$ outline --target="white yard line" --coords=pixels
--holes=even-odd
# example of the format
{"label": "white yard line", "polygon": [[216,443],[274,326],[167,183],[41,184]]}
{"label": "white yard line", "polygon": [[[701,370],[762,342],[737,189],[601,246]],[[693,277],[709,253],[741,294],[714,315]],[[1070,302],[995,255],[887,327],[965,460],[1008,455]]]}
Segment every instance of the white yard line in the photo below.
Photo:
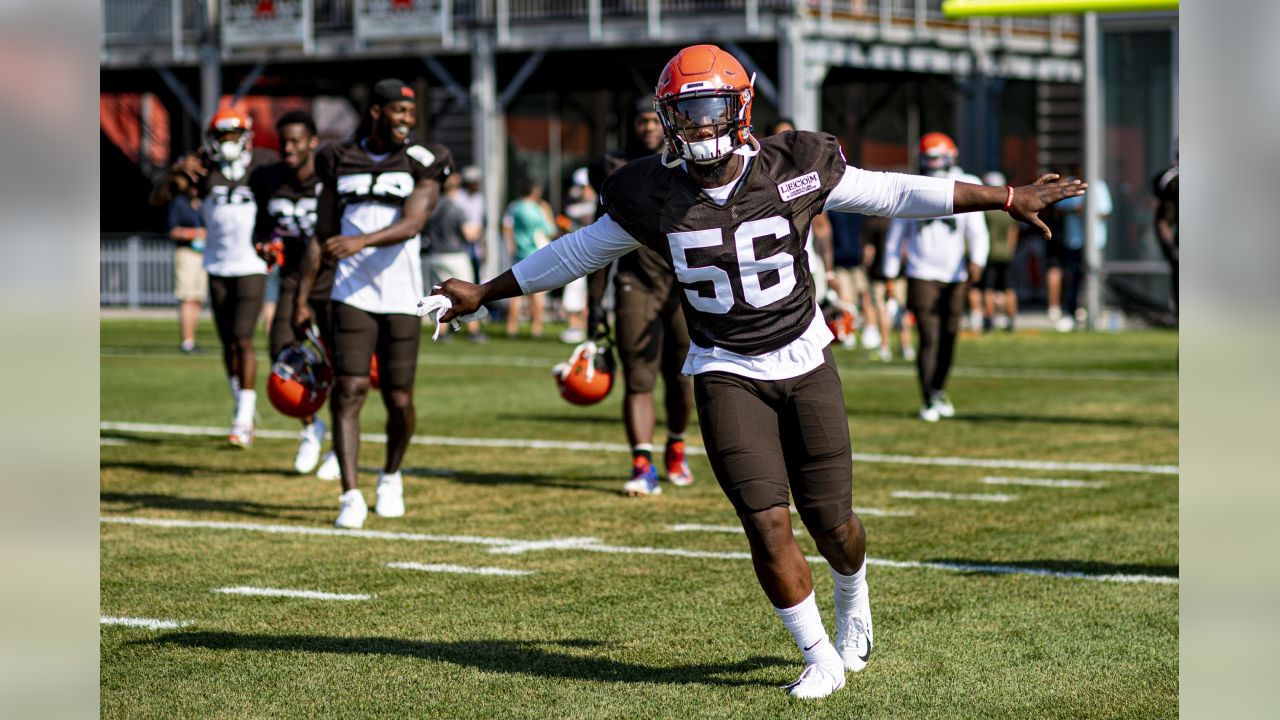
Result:
{"label": "white yard line", "polygon": [[927,491],[892,491],[891,496],[896,498],[909,499],[929,499],[963,501],[992,502],[1006,503],[1016,500],[1017,496],[998,494],[961,494],[945,492]]}
{"label": "white yard line", "polygon": [[[855,507],[854,511],[860,516],[885,517],[908,517],[917,514],[912,510],[890,510],[875,508],[865,508]],[[792,505],[790,508],[791,514],[798,514],[798,510]]]}
{"label": "white yard line", "polygon": [[982,482],[988,485],[1012,485],[1038,487],[1065,488],[1087,488],[1094,489],[1106,487],[1106,483],[1099,481],[1090,481],[1074,479],[1019,478],[999,477],[983,477]]}
{"label": "white yard line", "polygon": [[349,594],[324,592],[320,591],[242,586],[216,588],[212,592],[224,594],[269,597],[284,597],[322,600],[359,601],[370,600],[372,596],[365,594]]}
{"label": "white yard line", "polygon": [[[1109,472],[1178,475],[1177,465],[1155,465],[987,458],[941,457],[868,453],[853,453],[853,460],[858,462],[1052,471],[1077,472]],[[600,452],[631,452],[630,446],[623,443],[494,438],[469,438],[426,436],[412,436],[411,444],[431,446],[537,449]],[[227,428],[123,422],[100,422],[100,430],[139,433],[221,437],[227,434]],[[259,438],[297,440],[297,431],[261,429],[256,433]],[[386,435],[369,433],[360,435],[362,442],[385,444]],[[705,456],[705,450],[698,446],[688,446],[687,453]]]}
{"label": "white yard line", "polygon": [[132,444],[132,441],[121,438],[108,438],[100,437],[100,446],[122,446]]}
{"label": "white yard line", "polygon": [[143,618],[134,618],[104,616],[100,616],[100,624],[105,625],[133,627],[155,630],[160,629],[174,629],[186,626],[190,623],[180,621]]}
{"label": "white yard line", "polygon": [[488,567],[470,567],[448,564],[427,564],[412,562],[390,562],[385,565],[391,568],[412,570],[426,572],[457,574],[469,574],[507,576],[523,576],[533,574],[533,571],[508,569]]}
{"label": "white yard line", "polygon": [[[497,550],[517,548],[515,552],[542,550],[579,551],[618,554],[655,555],[701,559],[750,560],[750,553],[744,552],[707,551],[672,548],[615,546],[601,544],[588,538],[557,539],[549,541],[532,541],[498,538],[477,538],[469,536],[448,536],[300,527],[244,523],[165,520],[145,518],[100,516],[102,523],[117,523],[166,528],[232,530],[273,533],[288,532],[305,535],[340,536],[368,539],[413,540],[491,545]],[[1137,575],[1096,575],[1078,572],[1011,566],[892,560],[868,557],[867,564],[890,567],[930,569],[947,571],[1021,575],[1112,582],[1176,584],[1178,579],[1165,576]],[[809,556],[808,561],[816,563],[825,562],[820,556]],[[308,592],[304,591],[278,591],[283,592]]]}

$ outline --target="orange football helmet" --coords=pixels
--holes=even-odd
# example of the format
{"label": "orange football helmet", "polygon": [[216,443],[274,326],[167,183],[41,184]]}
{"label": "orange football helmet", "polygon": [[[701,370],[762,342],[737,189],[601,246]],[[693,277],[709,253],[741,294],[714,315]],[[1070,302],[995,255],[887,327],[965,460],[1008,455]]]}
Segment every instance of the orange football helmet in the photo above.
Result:
{"label": "orange football helmet", "polygon": [[[247,114],[235,108],[227,107],[216,111],[210,120],[206,133],[206,144],[209,154],[214,160],[225,163],[236,163],[247,159],[247,150],[251,147],[252,135],[252,120]],[[234,139],[229,137],[229,133],[237,133]]]}
{"label": "orange football helmet", "polygon": [[570,403],[578,405],[591,405],[601,401],[610,393],[613,383],[614,365],[612,355],[607,344],[598,344],[592,341],[587,341],[575,347],[568,361],[552,367],[552,374],[562,397]]}
{"label": "orange football helmet", "polygon": [[313,329],[306,334],[311,346],[304,344],[294,344],[283,349],[272,366],[267,383],[267,393],[269,401],[278,411],[287,416],[303,418],[313,415],[323,407],[333,380],[333,371],[328,363],[323,347]]}
{"label": "orange football helmet", "polygon": [[[754,75],[749,76],[739,61],[722,49],[713,45],[694,45],[682,50],[665,65],[655,89],[654,105],[662,122],[666,139],[662,162],[674,166],[680,159],[703,164],[715,164],[742,146],[753,142],[751,112],[754,95]],[[668,161],[667,155],[677,159]]]}
{"label": "orange football helmet", "polygon": [[940,132],[929,132],[922,136],[919,147],[919,163],[922,174],[940,176],[945,175],[956,163],[959,153],[957,146],[949,136]]}

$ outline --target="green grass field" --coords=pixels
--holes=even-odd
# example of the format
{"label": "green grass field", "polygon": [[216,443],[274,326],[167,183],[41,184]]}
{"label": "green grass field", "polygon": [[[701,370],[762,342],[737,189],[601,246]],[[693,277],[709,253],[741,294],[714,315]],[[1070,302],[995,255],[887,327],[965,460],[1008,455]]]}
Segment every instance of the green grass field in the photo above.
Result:
{"label": "green grass field", "polygon": [[[838,351],[855,450],[854,498],[867,526],[876,645],[870,665],[827,701],[795,702],[778,689],[801,671],[800,655],[755,582],[741,531],[674,530],[680,524],[733,528],[737,521],[701,454],[690,457],[697,483],[643,500],[619,496],[630,458],[617,450],[442,444],[445,439],[538,440],[624,444],[618,390],[597,407],[575,408],[558,399],[547,369],[568,351],[552,339],[423,345],[416,392],[419,437],[405,458],[407,517],[387,521],[371,513],[365,529],[409,535],[377,537],[263,531],[332,528],[339,485],[291,472],[296,439],[263,437],[247,452],[199,430],[229,425],[231,404],[211,327],[202,327],[203,355],[178,354],[173,321],[102,320],[101,420],[118,424],[101,436],[101,608],[103,618],[149,618],[186,624],[158,629],[103,624],[101,631],[101,710],[107,718],[439,717],[616,718],[1137,718],[1176,717],[1178,709],[1178,490],[1177,335],[1168,333],[963,337],[950,390],[960,416],[932,427],[915,419],[917,392],[909,365],[870,363],[862,351]],[[370,596],[346,601],[215,593],[233,585]],[[394,561],[527,571],[524,575],[459,574],[390,568]],[[384,446],[366,441],[361,450],[362,486],[370,502]],[[987,477],[1084,480],[1084,488],[987,484]],[[812,562],[820,607],[832,629],[830,577],[821,561]],[[1012,496],[1006,501],[902,498],[909,491]],[[294,432],[298,424],[275,413],[262,395],[262,429]],[[363,411],[364,432],[382,433],[383,409],[374,397]],[[1121,466],[1086,469],[998,461],[1047,461]],[[124,523],[119,518],[180,520],[174,527]],[[927,457],[964,458],[952,464],[923,464]],[[558,546],[515,544],[570,539]]]}

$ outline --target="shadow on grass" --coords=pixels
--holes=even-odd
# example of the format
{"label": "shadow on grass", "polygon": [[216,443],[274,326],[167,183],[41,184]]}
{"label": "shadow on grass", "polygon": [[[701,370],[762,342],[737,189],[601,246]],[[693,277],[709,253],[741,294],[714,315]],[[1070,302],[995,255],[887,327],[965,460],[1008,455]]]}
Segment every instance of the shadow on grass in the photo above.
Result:
{"label": "shadow on grass", "polygon": [[112,508],[113,511],[132,511],[147,508],[201,512],[220,512],[267,518],[284,519],[315,520],[314,514],[300,515],[289,515],[286,511],[304,511],[308,513],[327,512],[333,509],[328,505],[284,505],[235,500],[218,500],[147,493],[103,492],[99,496],[102,503],[121,503],[128,507]]}
{"label": "shadow on grass", "polygon": [[197,475],[213,475],[231,473],[239,475],[273,475],[292,478],[299,477],[298,473],[277,467],[263,468],[220,468],[205,464],[186,464],[163,462],[129,461],[100,461],[100,470],[113,469],[121,469],[175,476],[189,477]]}
{"label": "shadow on grass", "polygon": [[589,651],[604,644],[598,641],[572,639],[539,643],[501,640],[467,641],[432,641],[377,637],[343,637],[284,635],[256,635],[227,632],[186,631],[168,634],[155,639],[133,641],[131,645],[168,645],[215,650],[327,653],[331,654],[404,656],[473,668],[487,672],[516,674],[561,679],[635,683],[644,682],[676,685],[769,686],[772,682],[734,677],[768,667],[795,666],[796,662],[777,657],[755,657],[735,663],[685,665],[654,667],[617,661],[603,657],[563,652],[544,647],[550,645]]}
{"label": "shadow on grass", "polygon": [[[1044,560],[1007,561],[967,558],[930,558],[928,562],[968,565],[995,566],[1069,573],[1081,573],[1087,575],[1143,575],[1175,578],[1179,577],[1179,566],[1159,564],[1128,564],[1091,561]],[[975,571],[971,574],[999,574]]]}

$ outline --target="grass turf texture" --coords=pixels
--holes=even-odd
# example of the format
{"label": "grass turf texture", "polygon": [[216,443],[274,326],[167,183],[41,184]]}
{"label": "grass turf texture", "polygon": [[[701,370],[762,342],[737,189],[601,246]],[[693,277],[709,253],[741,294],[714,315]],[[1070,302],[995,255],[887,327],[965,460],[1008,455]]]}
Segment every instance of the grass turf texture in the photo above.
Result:
{"label": "grass turf texture", "polygon": [[[749,561],[553,550],[498,555],[481,545],[103,524],[101,530],[101,614],[190,622],[178,631],[105,626],[101,630],[102,717],[645,717],[1175,717],[1177,710],[1177,586],[873,566],[868,569],[877,640],[871,664],[829,700],[800,703],[778,690],[802,669],[798,652],[757,586]],[[961,417],[928,426],[913,417],[919,399],[909,365],[870,363],[865,352],[838,350],[855,452],[1157,464],[1177,463],[1177,336],[1165,333],[964,336],[950,391]],[[1178,575],[1177,478],[1169,475],[941,467],[856,462],[854,505],[916,512],[910,517],[863,517],[875,558],[1010,565],[1101,574]],[[668,530],[673,523],[734,525],[737,521],[700,454],[689,458],[698,482],[647,500],[618,496],[630,462],[621,452],[411,446],[405,459],[407,517],[387,521],[370,513],[367,530],[532,540],[591,536],[608,545],[745,552],[741,535]],[[102,515],[330,527],[339,486],[292,473],[293,440],[259,439],[251,451],[231,450],[221,438],[104,431],[101,460]],[[618,391],[594,408],[572,408],[557,397],[547,368],[568,354],[555,340],[504,340],[477,347],[459,337],[444,347],[424,340],[417,386],[418,435],[623,442]],[[172,321],[103,320],[100,411],[103,420],[221,427],[230,423],[231,404],[211,327],[201,327],[202,356],[177,354]],[[364,603],[233,596],[210,591],[236,585],[371,594]],[[522,577],[425,573],[385,567],[399,561],[532,570]],[[894,489],[1015,495],[1009,504],[895,499]],[[1102,480],[1103,489],[984,485],[986,475]],[[362,484],[369,501],[384,446],[366,442],[361,449]],[[824,563],[813,563],[819,605],[832,632],[831,583]],[[372,396],[362,417],[364,432],[381,432],[384,413]],[[271,409],[263,393],[259,406],[265,428],[297,429]]]}

